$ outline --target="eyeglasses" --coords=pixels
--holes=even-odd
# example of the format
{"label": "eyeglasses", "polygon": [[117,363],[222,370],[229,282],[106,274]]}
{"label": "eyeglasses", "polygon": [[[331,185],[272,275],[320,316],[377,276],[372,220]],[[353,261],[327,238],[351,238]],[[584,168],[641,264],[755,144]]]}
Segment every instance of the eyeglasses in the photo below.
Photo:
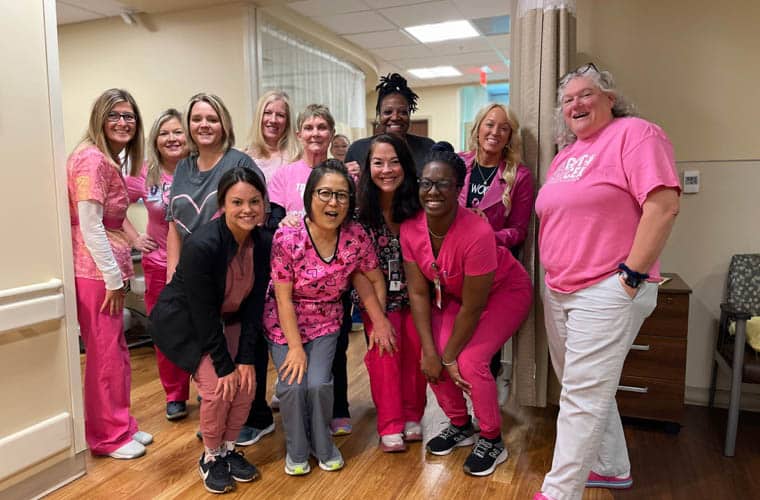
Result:
{"label": "eyeglasses", "polygon": [[347,204],[349,202],[350,196],[349,192],[343,191],[333,191],[329,189],[324,188],[316,189],[316,195],[320,201],[325,203],[329,203],[334,197],[337,203],[343,205]]}
{"label": "eyeglasses", "polygon": [[567,73],[560,79],[559,84],[561,86],[568,82],[570,79],[581,76],[589,72],[601,73],[600,72],[593,62],[589,62]]}
{"label": "eyeglasses", "polygon": [[424,192],[428,192],[435,186],[438,191],[442,192],[450,190],[454,186],[454,182],[450,179],[445,179],[436,181],[426,178],[420,178],[418,181],[419,189]]}
{"label": "eyeglasses", "polygon": [[121,118],[127,123],[136,123],[136,115],[132,113],[126,112],[122,113],[113,111],[108,113],[107,117],[107,121],[111,123],[118,123]]}

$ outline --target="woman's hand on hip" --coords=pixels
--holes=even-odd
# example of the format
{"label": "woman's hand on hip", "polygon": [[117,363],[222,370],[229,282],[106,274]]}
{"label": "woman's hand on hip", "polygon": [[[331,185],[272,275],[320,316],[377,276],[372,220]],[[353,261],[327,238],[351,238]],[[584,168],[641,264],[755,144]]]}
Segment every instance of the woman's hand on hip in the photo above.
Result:
{"label": "woman's hand on hip", "polygon": [[253,365],[243,364],[237,364],[236,369],[240,379],[240,391],[249,394],[255,392],[256,386],[256,378],[254,369]]}
{"label": "woman's hand on hip", "polygon": [[300,348],[289,348],[287,355],[279,370],[280,380],[285,381],[290,385],[295,381],[296,383],[300,384],[306,372],[307,366],[307,358],[304,350],[301,346]]}
{"label": "woman's hand on hip", "polygon": [[464,380],[461,375],[458,368],[458,364],[455,362],[449,365],[444,365],[450,378],[454,381],[455,385],[468,395],[471,393],[471,384]]}
{"label": "woman's hand on hip", "polygon": [[236,369],[229,374],[219,378],[215,392],[216,396],[221,396],[224,401],[233,402],[240,385],[240,377]]}
{"label": "woman's hand on hip", "polygon": [[438,382],[443,367],[441,363],[440,357],[436,354],[427,355],[423,354],[421,365],[421,370],[429,383],[433,383],[434,384]]}
{"label": "woman's hand on hip", "polygon": [[100,312],[105,312],[111,315],[118,315],[123,313],[125,293],[120,288],[115,290],[106,290],[105,298],[100,308]]}
{"label": "woman's hand on hip", "polygon": [[158,249],[158,245],[156,241],[146,233],[140,233],[137,238],[136,237],[131,246],[135,249],[143,253],[148,253]]}

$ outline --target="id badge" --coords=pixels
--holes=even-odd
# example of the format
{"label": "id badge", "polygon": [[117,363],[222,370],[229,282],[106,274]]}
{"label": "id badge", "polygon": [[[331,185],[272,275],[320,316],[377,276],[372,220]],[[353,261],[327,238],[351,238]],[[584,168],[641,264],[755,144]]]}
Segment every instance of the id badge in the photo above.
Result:
{"label": "id badge", "polygon": [[401,290],[401,282],[400,261],[397,259],[389,259],[388,262],[388,271],[389,291],[393,292],[397,292]]}

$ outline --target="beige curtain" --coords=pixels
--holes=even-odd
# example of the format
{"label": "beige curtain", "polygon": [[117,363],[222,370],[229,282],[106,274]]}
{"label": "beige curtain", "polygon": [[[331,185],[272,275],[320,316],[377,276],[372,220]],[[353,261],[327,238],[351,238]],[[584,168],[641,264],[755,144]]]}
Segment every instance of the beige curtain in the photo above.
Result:
{"label": "beige curtain", "polygon": [[[556,149],[553,137],[553,115],[558,78],[570,69],[571,60],[575,55],[575,39],[576,25],[574,0],[518,0],[512,16],[512,49],[510,69],[510,104],[520,120],[523,134],[524,153],[523,162],[533,171],[538,188],[542,185]],[[537,223],[534,216],[525,244],[523,260],[535,283],[534,307],[519,333],[515,337],[513,349],[513,373],[510,403],[526,406],[546,406],[549,374],[549,362],[541,299],[543,276],[536,250],[537,242]]]}

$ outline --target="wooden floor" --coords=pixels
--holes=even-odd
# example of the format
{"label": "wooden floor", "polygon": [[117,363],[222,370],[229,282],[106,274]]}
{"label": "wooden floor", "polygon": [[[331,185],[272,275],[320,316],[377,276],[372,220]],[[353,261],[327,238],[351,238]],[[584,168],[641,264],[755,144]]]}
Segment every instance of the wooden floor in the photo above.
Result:
{"label": "wooden floor", "polygon": [[[524,409],[504,414],[504,436],[511,456],[491,477],[475,478],[463,474],[462,465],[469,450],[463,447],[445,458],[426,455],[420,443],[413,444],[404,454],[384,454],[379,450],[375,426],[375,411],[370,398],[367,375],[362,360],[365,348],[361,334],[353,333],[349,356],[350,401],[354,425],[354,434],[336,440],[346,461],[346,467],[338,472],[324,472],[315,465],[308,476],[292,477],[284,475],[284,439],[277,414],[278,430],[255,445],[245,448],[246,456],[260,468],[262,478],[252,483],[242,484],[223,498],[376,499],[532,499],[551,463],[556,408]],[[627,424],[626,429],[635,482],[633,490],[618,492],[598,489],[586,490],[584,500],[619,499],[687,499],[760,498],[760,423],[757,414],[741,414],[736,458],[724,458],[721,453],[726,411],[688,406],[685,425],[679,435],[669,435],[658,428]],[[153,351],[149,347],[132,350],[133,382],[132,396],[133,410],[142,430],[154,433],[155,439],[144,458],[128,461],[88,456],[86,476],[50,495],[51,499],[86,499],[213,498],[203,488],[197,470],[197,462],[202,450],[201,442],[196,437],[198,410],[193,389],[189,418],[174,424],[164,418],[164,393],[158,380]],[[441,428],[445,420],[436,404],[431,403],[423,423],[426,439]]]}

